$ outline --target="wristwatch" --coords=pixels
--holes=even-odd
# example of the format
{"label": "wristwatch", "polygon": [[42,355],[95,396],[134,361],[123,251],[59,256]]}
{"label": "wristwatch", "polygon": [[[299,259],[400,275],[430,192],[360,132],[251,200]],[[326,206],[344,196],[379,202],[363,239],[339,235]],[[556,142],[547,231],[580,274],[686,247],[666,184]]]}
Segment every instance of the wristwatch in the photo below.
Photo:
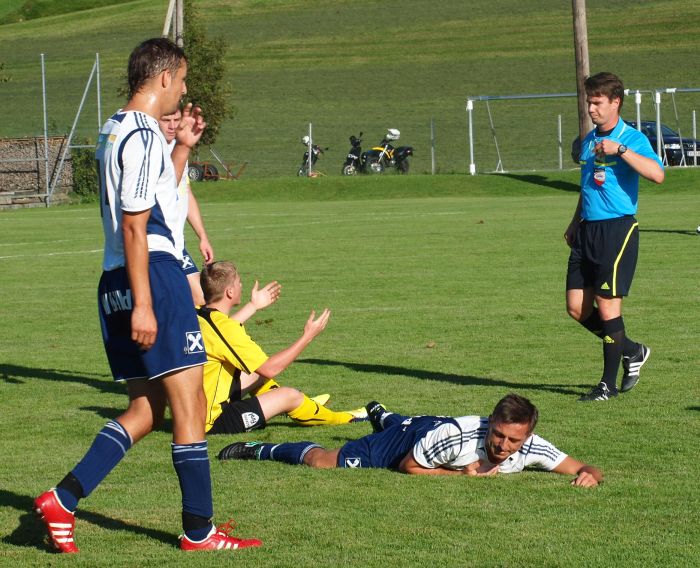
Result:
{"label": "wristwatch", "polygon": [[622,156],[627,150],[628,149],[626,145],[620,144],[617,151],[617,156]]}

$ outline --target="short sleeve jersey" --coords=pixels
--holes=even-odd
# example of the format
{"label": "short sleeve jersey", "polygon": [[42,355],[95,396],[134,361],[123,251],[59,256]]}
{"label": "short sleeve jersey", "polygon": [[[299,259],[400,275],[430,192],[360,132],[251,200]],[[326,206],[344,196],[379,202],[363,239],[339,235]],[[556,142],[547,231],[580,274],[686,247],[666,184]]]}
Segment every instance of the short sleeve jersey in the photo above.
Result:
{"label": "short sleeve jersey", "polygon": [[229,400],[232,386],[241,371],[247,374],[254,372],[269,358],[247,333],[243,325],[229,318],[226,314],[210,308],[203,307],[198,309],[198,316],[208,360],[204,367],[204,389],[207,401],[206,431],[210,429],[215,421],[222,413],[221,405]]}
{"label": "short sleeve jersey", "polygon": [[580,156],[582,201],[581,218],[587,221],[595,221],[611,219],[636,214],[638,200],[639,174],[620,157],[607,155],[601,159],[597,158],[594,151],[596,143],[603,139],[608,138],[625,146],[636,153],[654,160],[662,167],[662,162],[654,152],[646,136],[621,119],[607,137],[598,136],[597,128],[593,130],[585,137]]}
{"label": "short sleeve jersey", "polygon": [[[413,450],[413,456],[417,463],[428,469],[443,467],[450,469],[459,470],[479,460],[484,464],[489,463],[484,443],[488,431],[489,417],[465,416],[441,424],[428,432],[415,443]],[[539,436],[533,434],[525,442],[519,451],[512,455],[500,464],[500,473],[517,473],[526,468],[532,468],[550,471],[559,465],[567,456],[553,445]]]}
{"label": "short sleeve jersey", "polygon": [[122,220],[123,212],[140,212],[151,209],[147,227],[148,252],[166,252],[181,260],[184,246],[183,226],[177,202],[175,173],[168,146],[156,119],[144,113],[135,111],[119,111],[107,120],[99,135],[96,150],[100,179],[101,211],[105,241],[103,268],[106,271],[125,266]]}

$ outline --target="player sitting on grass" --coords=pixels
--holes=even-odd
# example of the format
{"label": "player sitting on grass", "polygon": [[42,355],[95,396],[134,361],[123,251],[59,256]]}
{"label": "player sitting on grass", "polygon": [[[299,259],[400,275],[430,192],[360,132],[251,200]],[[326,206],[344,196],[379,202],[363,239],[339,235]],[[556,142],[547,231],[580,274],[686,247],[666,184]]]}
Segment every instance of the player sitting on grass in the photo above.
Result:
{"label": "player sitting on grass", "polygon": [[295,465],[305,464],[317,468],[387,468],[410,474],[487,476],[499,473],[517,473],[528,467],[577,476],[570,484],[582,487],[595,487],[603,480],[601,471],[564,454],[551,444],[533,433],[538,417],[538,410],[528,399],[514,394],[509,394],[500,400],[489,417],[467,416],[454,418],[442,416],[404,416],[389,412],[380,403],[372,402],[367,405],[368,416],[375,433],[347,443],[339,449],[327,450],[312,442],[272,444],[236,442],[224,448],[218,455],[219,460],[238,459],[279,461]]}
{"label": "player sitting on grass", "polygon": [[[279,385],[274,379],[296,359],[310,342],[324,330],[331,313],[326,308],[316,320],[313,310],[300,338],[285,349],[269,357],[248,335],[243,325],[256,311],[274,303],[279,296],[281,286],[275,281],[260,289],[256,280],[251,293],[251,301],[232,316],[228,315],[234,306],[240,304],[242,284],[236,268],[231,262],[219,261],[206,266],[201,272],[201,283],[206,303],[198,312],[207,358],[204,370],[204,388],[207,401],[206,429],[209,434],[238,433],[264,428],[270,418],[285,413],[298,424],[306,426],[343,424],[366,419],[366,409],[335,413],[321,404],[327,395],[311,399],[296,389]],[[248,393],[251,397],[243,399]]]}

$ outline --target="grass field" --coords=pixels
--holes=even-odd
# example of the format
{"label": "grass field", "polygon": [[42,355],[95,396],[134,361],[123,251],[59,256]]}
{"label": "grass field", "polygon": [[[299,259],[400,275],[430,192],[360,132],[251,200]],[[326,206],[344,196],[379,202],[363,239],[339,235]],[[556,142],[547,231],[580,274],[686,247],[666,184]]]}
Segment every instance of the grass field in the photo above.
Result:
{"label": "grass field", "polygon": [[[212,35],[222,35],[229,44],[227,80],[232,87],[235,118],[225,125],[215,146],[227,160],[249,161],[245,177],[273,177],[295,173],[304,151],[299,141],[312,121],[317,142],[330,148],[317,167],[330,175],[339,175],[352,133],[365,132],[365,145],[377,144],[388,127],[401,129],[401,143],[414,145],[413,172],[430,172],[430,119],[435,119],[437,166],[440,173],[468,172],[467,119],[464,105],[468,96],[575,92],[571,2],[494,0],[490,2],[403,0],[398,6],[375,0],[340,2],[336,0],[196,0],[196,4]],[[42,132],[40,53],[46,53],[49,123],[52,134],[69,131],[97,51],[102,65],[103,118],[124,103],[117,96],[130,50],[143,38],[161,33],[168,2],[138,1],[0,26],[0,58],[11,81],[0,86],[5,105],[14,112],[0,127],[0,136],[31,136]],[[698,87],[696,59],[700,46],[700,4],[694,0],[617,1],[589,0],[587,4],[591,71],[611,70],[620,74],[629,88]],[[575,99],[551,99],[544,102],[495,102],[490,105],[505,170],[558,168],[557,116],[562,114],[565,166],[569,166],[567,147],[577,132]],[[479,171],[492,171],[498,163],[485,104],[478,102],[475,114],[476,163]],[[691,135],[691,111],[700,109],[700,94],[676,94],[679,123],[685,136]],[[91,91],[77,134],[94,139],[98,122],[94,95]],[[663,121],[676,127],[671,97],[663,96]],[[654,118],[650,95],[644,95],[643,118]],[[635,116],[631,101],[625,109],[627,119]],[[88,0],[69,0],[79,7]]]}
{"label": "grass field", "polygon": [[[643,184],[639,216],[642,242],[637,277],[625,311],[629,333],[654,349],[637,389],[606,404],[580,405],[575,399],[600,377],[600,344],[564,314],[563,287],[567,250],[561,236],[577,200],[575,175],[391,177],[350,179],[258,180],[202,185],[195,187],[217,256],[238,262],[247,292],[253,280],[279,279],[284,287],[281,302],[250,320],[247,330],[271,353],[298,337],[310,308],[330,307],[334,313],[327,329],[279,380],[313,394],[331,392],[333,408],[357,407],[374,398],[404,413],[486,414],[500,397],[511,390],[530,397],[541,409],[539,433],[573,456],[602,467],[607,482],[597,490],[574,490],[566,477],[535,472],[489,479],[418,478],[387,471],[320,471],[274,463],[212,463],[217,520],[237,519],[240,534],[262,538],[264,548],[236,553],[187,556],[187,566],[241,565],[273,567],[350,566],[696,566],[700,533],[696,459],[700,412],[700,390],[694,376],[700,362],[696,331],[700,300],[697,287],[698,221],[697,173],[672,171],[661,188]],[[170,460],[168,427],[143,440],[82,506],[77,521],[78,559],[49,556],[42,544],[41,530],[29,512],[34,496],[58,481],[81,456],[106,419],[116,417],[126,402],[120,386],[112,384],[101,344],[95,301],[102,238],[94,205],[0,213],[0,322],[0,426],[3,454],[0,470],[0,565],[163,566],[185,562],[175,546],[180,527],[178,489]],[[265,431],[240,437],[280,442],[310,439],[332,447],[369,432],[366,424],[304,430],[279,417]],[[212,437],[211,456],[231,440]]]}

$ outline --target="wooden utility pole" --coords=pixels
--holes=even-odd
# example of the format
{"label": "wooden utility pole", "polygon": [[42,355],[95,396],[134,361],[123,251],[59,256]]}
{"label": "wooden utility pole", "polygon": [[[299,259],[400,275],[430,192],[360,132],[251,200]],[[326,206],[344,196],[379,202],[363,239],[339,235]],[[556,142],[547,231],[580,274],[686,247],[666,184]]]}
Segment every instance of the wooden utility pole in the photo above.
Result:
{"label": "wooden utility pole", "polygon": [[169,37],[172,28],[172,39],[179,47],[183,47],[184,43],[183,37],[184,29],[184,0],[170,0],[168,9],[162,34],[162,37]]}
{"label": "wooden utility pole", "polygon": [[590,75],[587,35],[587,25],[585,0],[572,0],[575,53],[576,74],[580,140],[583,140],[586,135],[593,127],[593,125],[588,114],[584,84],[585,79]]}
{"label": "wooden utility pole", "polygon": [[176,45],[182,48],[184,45],[184,41],[183,37],[184,31],[184,0],[176,0],[176,14],[175,23],[174,38]]}

